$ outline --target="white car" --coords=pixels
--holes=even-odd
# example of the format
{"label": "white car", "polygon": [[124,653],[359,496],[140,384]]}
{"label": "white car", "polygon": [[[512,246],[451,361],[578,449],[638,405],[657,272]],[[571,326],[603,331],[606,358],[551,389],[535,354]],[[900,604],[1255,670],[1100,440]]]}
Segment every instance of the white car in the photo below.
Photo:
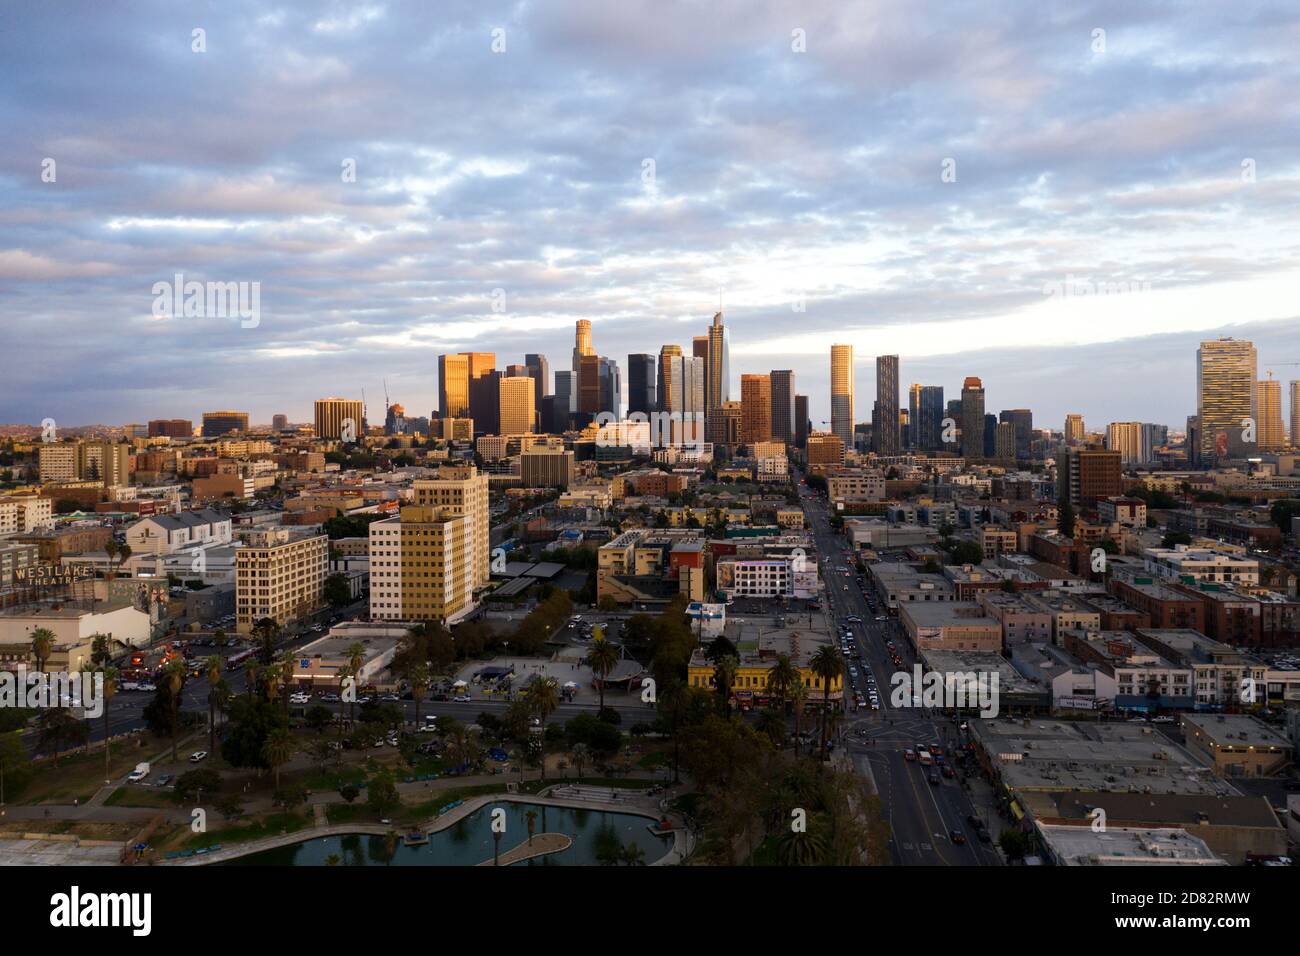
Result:
{"label": "white car", "polygon": [[208,752],[204,751],[199,751],[190,755],[189,760],[192,763],[198,763],[204,760],[208,757]]}
{"label": "white car", "polygon": [[467,695],[460,695],[453,698],[453,702],[472,702],[472,698]]}

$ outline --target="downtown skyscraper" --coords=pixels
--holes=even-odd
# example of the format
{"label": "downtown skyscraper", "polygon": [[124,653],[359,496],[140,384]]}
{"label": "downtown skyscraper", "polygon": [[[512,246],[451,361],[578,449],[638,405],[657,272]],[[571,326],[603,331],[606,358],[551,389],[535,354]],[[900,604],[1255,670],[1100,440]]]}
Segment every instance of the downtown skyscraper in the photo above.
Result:
{"label": "downtown skyscraper", "polygon": [[895,355],[883,355],[876,358],[877,395],[872,432],[873,447],[877,454],[883,457],[892,457],[901,454],[899,416],[899,357]]}
{"label": "downtown skyscraper", "polygon": [[942,423],[945,415],[944,390],[942,386],[914,384],[909,387],[909,421],[913,447],[919,450],[934,451],[941,449]]}
{"label": "downtown skyscraper", "polygon": [[1257,354],[1253,343],[1228,337],[1200,343],[1197,353],[1197,408],[1200,459],[1227,458],[1255,448],[1254,443],[1243,443],[1243,435],[1248,435],[1246,419],[1255,421],[1256,373]]}
{"label": "downtown skyscraper", "polygon": [[854,382],[853,349],[851,345],[843,344],[832,344],[831,352],[831,432],[841,439],[846,449],[852,449],[854,441]]}
{"label": "downtown skyscraper", "polygon": [[707,440],[725,442],[725,435],[717,437],[720,433],[707,423],[710,419],[716,419],[720,425],[723,419],[722,406],[730,400],[729,337],[720,311],[714,315],[708,332],[705,365],[705,404]]}
{"label": "downtown skyscraper", "polygon": [[964,381],[961,393],[961,453],[963,458],[969,461],[978,460],[984,457],[985,447],[984,437],[985,423],[985,395],[981,380],[974,376],[968,376]]}
{"label": "downtown skyscraper", "polygon": [[771,439],[791,445],[795,442],[796,425],[797,421],[795,407],[796,391],[795,374],[793,370],[772,370],[770,374],[771,430]]}
{"label": "downtown skyscraper", "polygon": [[657,364],[655,356],[646,353],[628,355],[628,414],[641,413],[648,415],[657,410]]}

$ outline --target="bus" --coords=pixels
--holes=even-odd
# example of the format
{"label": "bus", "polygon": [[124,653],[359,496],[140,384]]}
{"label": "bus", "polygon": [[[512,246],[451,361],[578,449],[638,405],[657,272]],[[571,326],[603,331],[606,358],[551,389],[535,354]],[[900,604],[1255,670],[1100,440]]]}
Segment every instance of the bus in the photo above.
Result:
{"label": "bus", "polygon": [[238,669],[251,658],[255,655],[254,649],[248,649],[233,654],[227,658],[225,666],[227,670],[234,670]]}

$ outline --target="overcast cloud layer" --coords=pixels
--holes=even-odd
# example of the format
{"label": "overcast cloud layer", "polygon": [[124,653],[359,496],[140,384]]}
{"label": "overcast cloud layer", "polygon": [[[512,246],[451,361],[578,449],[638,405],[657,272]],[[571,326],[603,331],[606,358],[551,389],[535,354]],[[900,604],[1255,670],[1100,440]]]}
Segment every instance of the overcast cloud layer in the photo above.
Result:
{"label": "overcast cloud layer", "polygon": [[[222,3],[5,4],[0,20],[0,422],[114,423],[232,408],[309,420],[312,398],[365,391],[372,421],[381,418],[383,387],[412,414],[429,414],[436,401],[436,356],[443,351],[495,350],[499,367],[537,350],[567,368],[576,318],[592,319],[597,350],[618,360],[702,333],[721,296],[732,339],[732,373],[794,367],[816,420],[829,418],[829,344],[855,343],[859,421],[870,415],[876,353],[901,353],[903,382],[941,383],[953,398],[966,374],[983,377],[990,409],[1032,406],[1038,424],[1059,427],[1066,411],[1083,411],[1090,425],[1135,419],[1179,424],[1195,409],[1195,342],[1218,334],[1250,335],[1260,347],[1260,371],[1300,379],[1300,274],[1300,56],[1300,9],[1291,3],[969,3],[667,3]],[[152,286],[178,273],[195,280],[261,282],[261,322],[154,316]],[[1103,285],[1107,295],[1056,295],[1069,282]],[[194,28],[205,30],[206,52],[192,52]],[[42,181],[43,160],[55,160],[56,181]]]}

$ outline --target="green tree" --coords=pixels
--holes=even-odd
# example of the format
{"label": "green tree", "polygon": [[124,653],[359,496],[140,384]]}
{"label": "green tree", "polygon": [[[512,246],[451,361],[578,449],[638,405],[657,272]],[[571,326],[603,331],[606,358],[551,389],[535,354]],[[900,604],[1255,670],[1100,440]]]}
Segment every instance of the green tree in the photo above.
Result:
{"label": "green tree", "polygon": [[20,732],[13,731],[0,735],[0,807],[4,807],[7,796],[21,792],[31,776],[30,756],[22,741]]}
{"label": "green tree", "polygon": [[598,682],[599,696],[599,708],[603,711],[605,704],[605,686],[607,677],[616,667],[619,661],[619,655],[613,645],[602,636],[594,641],[588,654],[586,660]]}
{"label": "green tree", "polygon": [[295,749],[292,735],[287,728],[282,727],[274,730],[268,735],[263,745],[263,759],[266,765],[270,767],[274,774],[274,784],[277,792],[280,788],[280,768],[292,758]]}
{"label": "green tree", "polygon": [[182,657],[175,657],[163,667],[162,682],[168,689],[171,712],[171,725],[172,757],[174,763],[177,759],[177,740],[179,724],[179,707],[181,702],[183,689],[187,676],[187,671]]}
{"label": "green tree", "polygon": [[346,574],[335,572],[326,577],[323,587],[323,596],[330,606],[337,608],[346,606],[353,601]]}
{"label": "green tree", "polygon": [[830,706],[829,699],[833,681],[842,674],[844,665],[842,656],[839,650],[831,645],[821,645],[813,655],[810,661],[810,665],[814,673],[821,679],[823,687],[823,703],[821,717],[821,756],[825,761],[827,754]]}
{"label": "green tree", "polygon": [[370,781],[367,791],[367,805],[376,816],[383,818],[400,805],[400,798],[391,774],[385,772],[378,775]]}
{"label": "green tree", "polygon": [[1063,536],[1073,538],[1076,520],[1075,512],[1066,490],[1063,487],[1057,502],[1058,512],[1057,529]]}
{"label": "green tree", "polygon": [[52,631],[44,627],[37,627],[31,633],[31,640],[32,654],[35,659],[37,671],[43,672],[53,650],[55,636]]}

